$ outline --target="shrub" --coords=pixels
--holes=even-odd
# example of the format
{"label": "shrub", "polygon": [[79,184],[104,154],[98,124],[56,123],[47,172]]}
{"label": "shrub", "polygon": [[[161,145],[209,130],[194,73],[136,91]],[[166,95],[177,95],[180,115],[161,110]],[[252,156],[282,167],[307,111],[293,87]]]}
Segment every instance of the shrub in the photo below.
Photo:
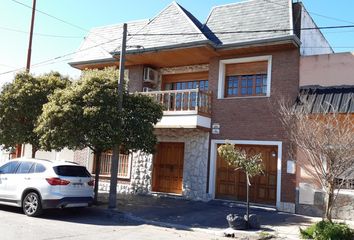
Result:
{"label": "shrub", "polygon": [[331,222],[324,220],[310,226],[303,230],[300,227],[300,232],[301,238],[305,239],[324,240],[353,240],[354,238],[354,232],[347,224],[343,223],[339,223]]}

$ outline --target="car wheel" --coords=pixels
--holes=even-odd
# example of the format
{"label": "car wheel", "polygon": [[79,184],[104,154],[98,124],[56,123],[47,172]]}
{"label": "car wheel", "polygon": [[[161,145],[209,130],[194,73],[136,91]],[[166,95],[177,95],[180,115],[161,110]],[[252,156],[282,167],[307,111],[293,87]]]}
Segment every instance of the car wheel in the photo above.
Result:
{"label": "car wheel", "polygon": [[29,192],[24,198],[22,204],[23,209],[24,213],[28,216],[34,217],[40,215],[42,211],[41,201],[38,194],[34,192]]}

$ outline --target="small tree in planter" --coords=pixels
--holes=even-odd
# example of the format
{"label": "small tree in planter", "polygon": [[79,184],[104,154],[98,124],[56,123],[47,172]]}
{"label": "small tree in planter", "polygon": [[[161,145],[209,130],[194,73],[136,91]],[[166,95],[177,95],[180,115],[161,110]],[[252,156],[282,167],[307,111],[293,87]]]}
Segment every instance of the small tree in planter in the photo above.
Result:
{"label": "small tree in planter", "polygon": [[246,218],[247,224],[247,228],[249,228],[249,194],[250,178],[263,173],[263,167],[261,154],[252,155],[248,155],[246,152],[239,149],[233,144],[229,143],[225,143],[227,144],[221,145],[218,149],[218,153],[230,166],[234,167],[235,171],[239,170],[243,171],[246,175],[246,187],[247,191],[246,193],[247,199]]}

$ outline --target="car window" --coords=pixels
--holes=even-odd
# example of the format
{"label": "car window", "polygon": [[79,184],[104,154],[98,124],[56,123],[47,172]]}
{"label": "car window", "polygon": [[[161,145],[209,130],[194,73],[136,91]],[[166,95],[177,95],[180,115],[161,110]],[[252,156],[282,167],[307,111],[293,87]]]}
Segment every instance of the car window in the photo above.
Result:
{"label": "car window", "polygon": [[0,173],[5,174],[10,174],[15,172],[19,164],[19,162],[17,161],[14,161],[7,163],[0,168]]}
{"label": "car window", "polygon": [[41,173],[45,171],[46,169],[44,165],[39,163],[35,163],[31,168],[29,172],[30,173]]}
{"label": "car window", "polygon": [[57,166],[53,168],[56,174],[60,176],[81,177],[89,177],[91,176],[89,172],[87,171],[85,167],[81,166]]}
{"label": "car window", "polygon": [[18,174],[24,174],[29,173],[29,171],[34,163],[33,162],[29,162],[25,161],[26,162],[21,162],[19,167],[18,168],[16,172]]}

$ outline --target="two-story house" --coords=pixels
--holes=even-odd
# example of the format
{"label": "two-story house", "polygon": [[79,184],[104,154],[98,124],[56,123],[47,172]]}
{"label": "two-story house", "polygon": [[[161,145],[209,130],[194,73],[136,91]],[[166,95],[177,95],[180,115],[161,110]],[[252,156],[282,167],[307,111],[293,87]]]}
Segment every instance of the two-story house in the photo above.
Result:
{"label": "two-story house", "polygon": [[[206,21],[202,23],[176,2],[171,3],[153,18],[149,20],[141,20],[128,23],[128,33],[126,63],[129,92],[143,92],[164,105],[164,114],[155,131],[159,141],[156,154],[152,156],[139,152],[121,158],[119,165],[119,191],[129,193],[139,192],[173,194],[196,200],[224,199],[240,201],[245,201],[246,191],[245,178],[242,173],[236,172],[217,156],[217,147],[227,141],[238,145],[249,153],[262,153],[265,175],[253,178],[250,197],[252,202],[276,207],[280,210],[294,212],[296,197],[296,178],[292,160],[289,154],[289,141],[278,117],[273,103],[278,97],[283,96],[295,99],[299,90],[299,67],[301,55],[331,53],[332,49],[315,24],[302,3],[294,3],[290,0],[253,0],[213,7]],[[119,59],[122,30],[122,24],[92,28],[69,65],[78,69],[95,68],[101,69],[110,66],[119,66]],[[103,174],[110,174],[106,164],[111,160],[109,154],[105,154],[102,164]],[[82,158],[78,157],[78,161],[84,161],[86,156],[83,151]]]}

